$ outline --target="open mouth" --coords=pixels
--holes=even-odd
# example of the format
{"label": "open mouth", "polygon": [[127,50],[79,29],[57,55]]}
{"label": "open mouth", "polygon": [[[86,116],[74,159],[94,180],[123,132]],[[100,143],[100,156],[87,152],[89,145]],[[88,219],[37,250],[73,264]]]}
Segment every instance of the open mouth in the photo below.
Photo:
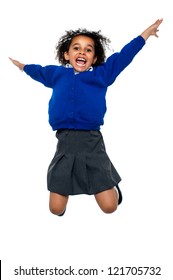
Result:
{"label": "open mouth", "polygon": [[81,59],[80,57],[76,59],[76,61],[77,65],[81,66],[85,66],[86,62],[86,59],[82,58]]}

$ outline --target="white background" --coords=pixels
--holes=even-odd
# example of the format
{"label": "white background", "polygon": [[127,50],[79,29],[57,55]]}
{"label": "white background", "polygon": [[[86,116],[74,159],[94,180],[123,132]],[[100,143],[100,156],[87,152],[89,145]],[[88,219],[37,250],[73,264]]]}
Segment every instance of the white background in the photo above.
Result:
{"label": "white background", "polygon": [[[0,4],[0,24],[1,28],[0,39],[0,142],[0,257],[2,264],[3,280],[28,279],[30,278],[13,276],[13,270],[20,265],[24,268],[36,267],[45,268],[59,267],[64,268],[71,265],[75,268],[93,268],[104,269],[105,273],[98,276],[75,277],[69,276],[62,279],[134,279],[135,276],[107,276],[107,268],[111,266],[161,266],[163,276],[136,276],[140,279],[157,279],[168,280],[172,278],[172,232],[173,144],[173,117],[172,80],[173,46],[172,34],[173,28],[171,1],[139,1],[135,0],[115,1],[89,1],[27,0],[2,0]],[[108,90],[107,99],[108,110],[102,131],[109,156],[123,179],[120,185],[124,198],[123,203],[114,214],[108,215],[101,212],[93,197],[83,195],[70,197],[66,214],[60,218],[52,215],[48,209],[48,193],[46,183],[47,168],[56,148],[56,141],[54,133],[48,124],[47,107],[51,94],[51,90],[32,80],[24,73],[20,72],[9,60],[9,56],[24,63],[46,64],[56,64],[54,51],[56,43],[65,30],[83,27],[93,30],[100,30],[111,39],[111,48],[118,52],[126,43],[138,35],[158,18],[165,19],[160,27],[159,38],[151,37],[141,52]],[[54,277],[38,276],[31,279],[54,279]]]}

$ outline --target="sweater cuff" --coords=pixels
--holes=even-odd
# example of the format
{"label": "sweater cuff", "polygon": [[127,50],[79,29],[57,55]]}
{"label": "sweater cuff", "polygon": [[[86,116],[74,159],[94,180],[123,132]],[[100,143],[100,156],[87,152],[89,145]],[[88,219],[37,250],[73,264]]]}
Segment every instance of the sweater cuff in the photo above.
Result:
{"label": "sweater cuff", "polygon": [[140,35],[136,38],[138,41],[142,46],[145,45],[146,42],[144,38]]}

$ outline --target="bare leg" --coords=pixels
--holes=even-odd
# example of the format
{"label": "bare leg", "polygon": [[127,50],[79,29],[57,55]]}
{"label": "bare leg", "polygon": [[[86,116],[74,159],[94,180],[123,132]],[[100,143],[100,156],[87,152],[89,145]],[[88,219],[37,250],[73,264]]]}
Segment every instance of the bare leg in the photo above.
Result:
{"label": "bare leg", "polygon": [[56,193],[50,192],[49,207],[49,208],[51,212],[52,213],[56,215],[60,215],[61,214],[65,211],[68,200],[68,196],[64,196]]}
{"label": "bare leg", "polygon": [[108,213],[112,213],[117,209],[118,203],[118,196],[117,191],[113,188],[96,194],[95,197],[95,198],[99,206],[103,212]]}

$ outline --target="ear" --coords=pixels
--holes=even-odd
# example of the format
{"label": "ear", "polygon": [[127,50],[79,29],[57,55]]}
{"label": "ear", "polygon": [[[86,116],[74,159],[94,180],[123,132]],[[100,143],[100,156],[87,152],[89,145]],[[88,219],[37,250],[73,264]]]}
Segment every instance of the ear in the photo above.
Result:
{"label": "ear", "polygon": [[95,64],[97,60],[97,58],[96,56],[93,60],[93,64]]}
{"label": "ear", "polygon": [[69,58],[68,52],[64,52],[64,56],[65,60],[67,60],[68,62]]}

